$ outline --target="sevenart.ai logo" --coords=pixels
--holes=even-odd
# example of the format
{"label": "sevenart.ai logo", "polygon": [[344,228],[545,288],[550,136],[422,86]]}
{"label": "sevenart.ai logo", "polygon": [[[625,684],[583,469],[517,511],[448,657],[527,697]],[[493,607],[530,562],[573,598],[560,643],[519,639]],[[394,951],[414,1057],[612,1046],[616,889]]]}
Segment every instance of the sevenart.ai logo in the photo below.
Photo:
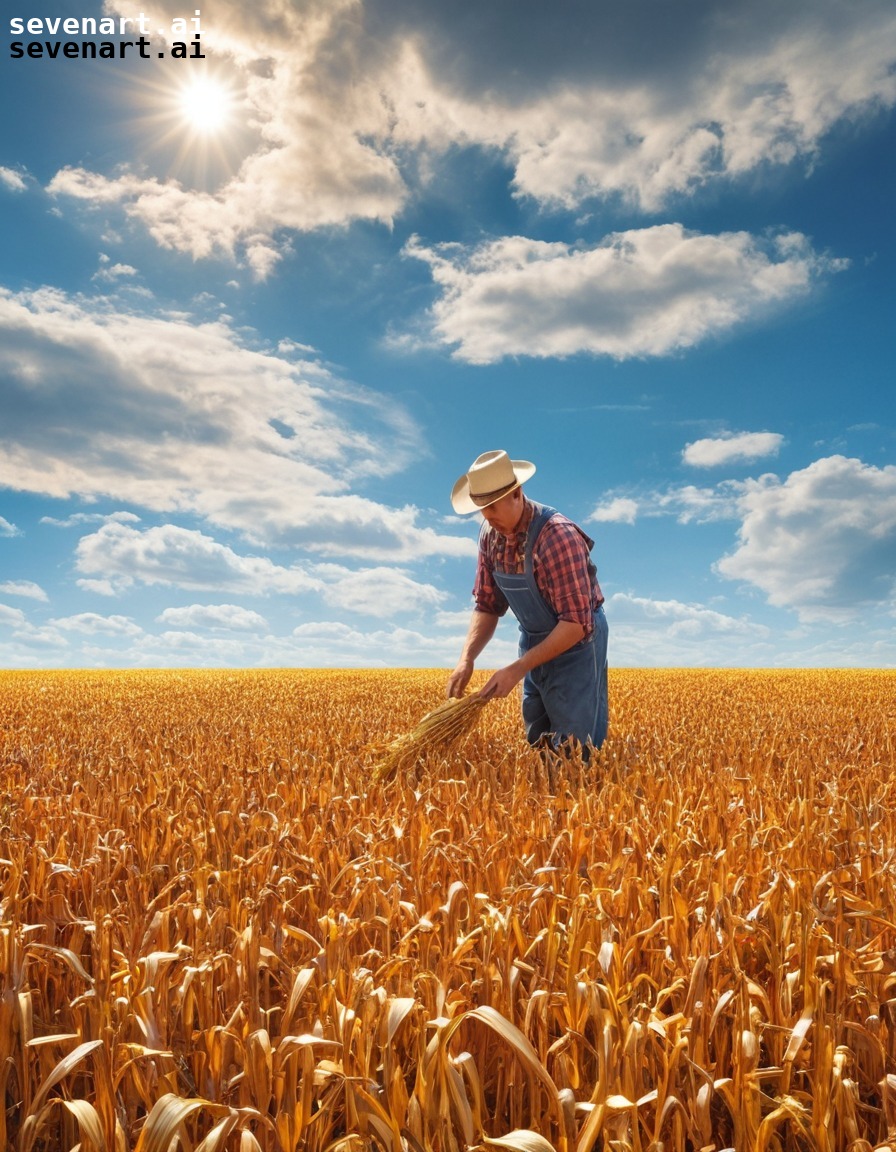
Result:
{"label": "sevenart.ai logo", "polygon": [[[173,19],[169,26],[157,27],[143,11],[137,17],[12,17],[9,21],[10,36],[23,38],[10,41],[9,56],[13,59],[41,58],[102,59],[142,58],[205,59],[201,49],[201,10],[195,9],[193,17]],[[150,36],[157,33],[166,48],[154,47]]]}

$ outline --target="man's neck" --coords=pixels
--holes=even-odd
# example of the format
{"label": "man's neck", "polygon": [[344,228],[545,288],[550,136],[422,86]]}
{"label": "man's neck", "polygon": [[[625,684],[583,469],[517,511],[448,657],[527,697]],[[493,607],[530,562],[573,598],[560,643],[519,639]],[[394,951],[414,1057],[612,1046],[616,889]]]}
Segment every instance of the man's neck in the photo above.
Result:
{"label": "man's neck", "polygon": [[532,508],[532,503],[524,495],[521,504],[520,514],[514,526],[508,534],[508,538],[518,534],[522,530],[522,526],[527,523],[527,520],[530,515]]}

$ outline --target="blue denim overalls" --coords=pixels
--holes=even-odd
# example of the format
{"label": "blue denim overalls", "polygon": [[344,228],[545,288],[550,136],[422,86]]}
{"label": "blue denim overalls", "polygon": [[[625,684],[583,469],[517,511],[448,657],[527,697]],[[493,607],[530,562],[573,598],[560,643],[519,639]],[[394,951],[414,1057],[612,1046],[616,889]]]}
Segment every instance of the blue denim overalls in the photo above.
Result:
{"label": "blue denim overalls", "polygon": [[[598,749],[606,737],[608,722],[607,661],[608,627],[602,605],[594,615],[592,633],[570,649],[528,673],[524,678],[522,709],[527,739],[533,745],[547,735],[555,748],[569,738],[575,738],[582,744],[586,757],[588,741]],[[533,547],[541,531],[556,509],[534,503],[534,512],[525,543],[523,574],[494,571],[494,578],[520,625],[520,655],[544,639],[557,624],[559,617],[539,592],[533,572]]]}

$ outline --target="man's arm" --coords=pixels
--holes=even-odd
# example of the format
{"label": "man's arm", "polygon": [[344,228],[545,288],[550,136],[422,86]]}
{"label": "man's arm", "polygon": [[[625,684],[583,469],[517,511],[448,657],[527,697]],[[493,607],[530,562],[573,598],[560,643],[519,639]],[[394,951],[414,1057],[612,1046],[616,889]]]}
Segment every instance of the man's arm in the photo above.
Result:
{"label": "man's arm", "polygon": [[472,615],[465,644],[458,664],[448,679],[446,693],[448,697],[461,697],[472,675],[475,661],[494,635],[499,619],[498,615],[475,610]]}
{"label": "man's arm", "polygon": [[544,640],[534,646],[511,664],[495,672],[480,691],[480,696],[498,698],[507,696],[529,671],[562,654],[581,640],[585,634],[585,628],[577,622],[560,620]]}

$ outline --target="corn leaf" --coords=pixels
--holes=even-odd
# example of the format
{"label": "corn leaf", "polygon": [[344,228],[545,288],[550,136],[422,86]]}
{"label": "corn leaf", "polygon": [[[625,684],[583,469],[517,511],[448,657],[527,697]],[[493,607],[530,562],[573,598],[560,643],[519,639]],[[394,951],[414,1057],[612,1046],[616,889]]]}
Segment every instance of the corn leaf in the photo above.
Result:
{"label": "corn leaf", "polygon": [[555,1152],[554,1146],[540,1134],[528,1129],[516,1129],[503,1136],[497,1137],[483,1137],[483,1142],[489,1146],[507,1149],[513,1152]]}

